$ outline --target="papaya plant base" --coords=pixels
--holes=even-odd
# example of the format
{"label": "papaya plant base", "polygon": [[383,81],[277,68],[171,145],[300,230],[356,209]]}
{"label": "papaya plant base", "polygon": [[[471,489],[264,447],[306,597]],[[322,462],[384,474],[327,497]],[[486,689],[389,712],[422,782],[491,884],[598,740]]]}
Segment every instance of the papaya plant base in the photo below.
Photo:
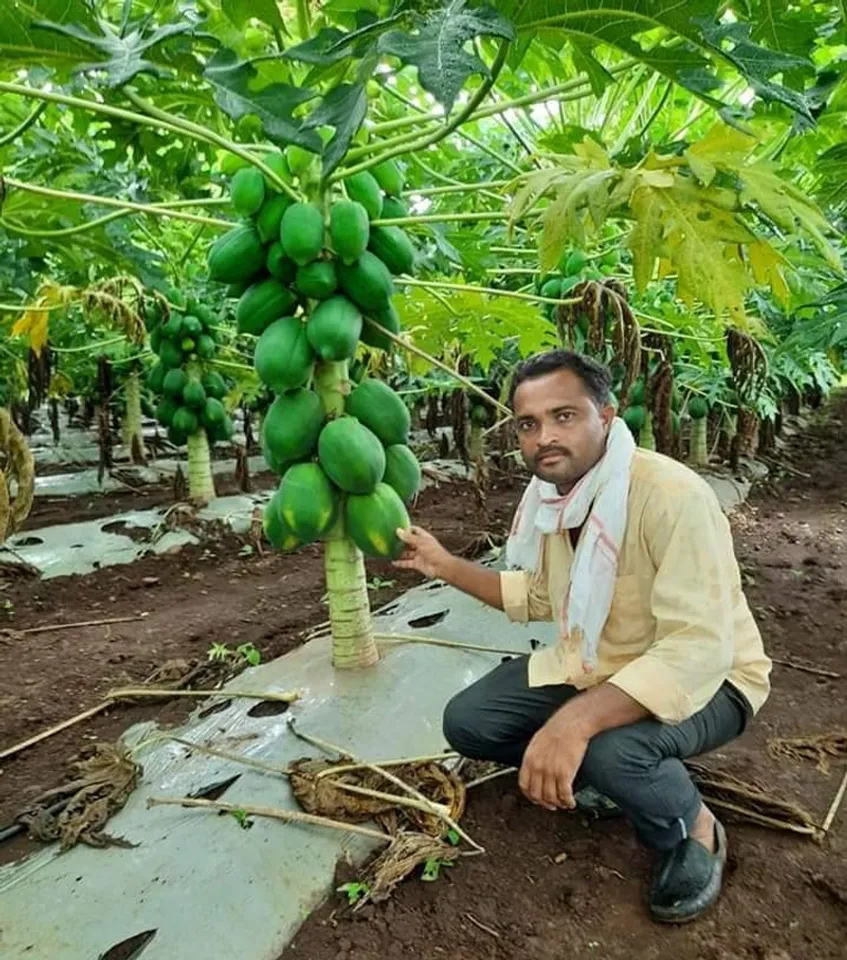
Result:
{"label": "papaya plant base", "polygon": [[[148,796],[187,796],[213,783],[240,775],[219,799],[227,803],[295,807],[286,780],[185,749],[171,742],[160,742],[139,750],[136,759],[145,768],[142,782],[107,830],[136,846],[103,851],[79,846],[60,856],[53,847],[0,870],[0,920],[4,960],[29,960],[32,956],[87,960],[144,931],[157,931],[143,951],[143,960],[196,960],[200,957],[242,957],[246,960],[273,960],[293,937],[307,914],[332,891],[336,863],[347,858],[360,863],[374,847],[371,841],[336,832],[257,819],[244,831],[232,817],[174,807],[146,808]],[[368,759],[437,753],[442,749],[441,714],[448,697],[498,664],[502,655],[410,644],[388,649],[375,669],[339,671],[330,665],[330,640],[317,639],[234,680],[231,688],[274,690],[298,688],[304,698],[288,710],[303,732],[335,742]],[[379,633],[409,633],[421,617],[427,622],[447,610],[439,624],[420,629],[425,634],[530,652],[530,638],[554,639],[548,625],[518,626],[447,587],[412,589],[374,620]],[[250,717],[251,701],[233,700],[228,708],[203,718],[198,715],[174,733],[179,737],[282,765],[313,751],[289,731],[285,716]],[[129,745],[156,735],[153,725],[140,725],[126,734]]]}

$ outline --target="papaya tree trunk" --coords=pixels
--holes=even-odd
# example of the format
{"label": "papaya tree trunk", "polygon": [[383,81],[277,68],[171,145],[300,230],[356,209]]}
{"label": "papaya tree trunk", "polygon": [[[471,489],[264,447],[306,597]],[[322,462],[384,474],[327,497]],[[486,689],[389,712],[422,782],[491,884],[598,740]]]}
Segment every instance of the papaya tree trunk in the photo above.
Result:
{"label": "papaya tree trunk", "polygon": [[202,427],[187,438],[189,499],[198,503],[206,503],[216,497],[211,466],[210,450],[206,430]]}
{"label": "papaya tree trunk", "polygon": [[49,412],[50,422],[54,445],[58,445],[61,440],[61,435],[59,417],[59,403],[57,398],[54,397],[49,399]]}
{"label": "papaya tree trunk", "polygon": [[644,424],[639,432],[639,446],[645,450],[656,451],[656,443],[653,428],[653,420],[651,412],[648,410],[646,414]]}
{"label": "papaya tree trunk", "polygon": [[146,455],[143,440],[141,400],[141,389],[138,369],[133,369],[126,380],[125,389],[125,411],[123,429],[123,437],[125,444],[129,447],[131,460],[134,464],[145,463]]}
{"label": "papaya tree trunk", "polygon": [[[325,570],[333,648],[332,661],[335,668],[358,668],[372,666],[378,661],[379,656],[374,637],[363,555],[357,546],[345,535],[342,516],[325,543]],[[314,385],[328,418],[343,415],[346,397],[350,389],[347,361],[337,362],[322,362],[317,365]]]}
{"label": "papaya tree trunk", "polygon": [[699,466],[704,466],[708,465],[709,458],[708,443],[708,417],[700,417],[702,418],[692,420],[690,448],[690,461],[692,465]]}

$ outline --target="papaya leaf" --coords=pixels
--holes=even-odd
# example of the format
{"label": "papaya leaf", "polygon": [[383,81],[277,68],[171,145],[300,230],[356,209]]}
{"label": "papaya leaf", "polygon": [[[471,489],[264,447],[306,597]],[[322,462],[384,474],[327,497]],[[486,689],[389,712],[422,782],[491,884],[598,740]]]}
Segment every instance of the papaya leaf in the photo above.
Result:
{"label": "papaya leaf", "polygon": [[597,170],[589,169],[573,176],[563,185],[557,198],[546,211],[539,253],[541,270],[546,271],[554,270],[570,237],[581,247],[585,241],[585,217],[586,207],[596,230],[602,225],[609,212],[611,204],[610,188],[619,175],[615,169]]}
{"label": "papaya leaf", "polygon": [[284,24],[276,3],[272,0],[222,0],[221,8],[226,17],[237,27],[243,27],[249,19],[255,18],[272,27],[283,28]]}
{"label": "papaya leaf", "polygon": [[568,164],[570,158],[564,157],[562,161],[563,169],[552,167],[543,169],[520,178],[520,185],[516,191],[508,210],[510,218],[508,228],[510,234],[516,223],[551,187],[566,180],[569,175]]}
{"label": "papaya leaf", "polygon": [[795,186],[782,179],[772,165],[763,160],[736,171],[743,183],[740,199],[743,204],[754,204],[777,225],[793,233],[803,230],[810,236],[820,252],[834,269],[840,270],[842,265],[839,255],[826,237],[832,228],[820,209]]}
{"label": "papaya leaf", "polygon": [[[756,42],[763,42],[771,49],[795,54],[800,57],[806,57],[814,45],[818,32],[818,26],[813,13],[782,0],[760,0],[757,4],[756,16],[752,24],[753,29],[752,36]],[[841,0],[843,10],[844,0]]]}
{"label": "papaya leaf", "polygon": [[47,341],[51,308],[66,306],[79,294],[76,287],[62,285],[52,280],[46,280],[41,284],[34,302],[29,305],[27,310],[17,319],[11,330],[11,336],[21,336],[28,339],[30,347],[38,357]]}
{"label": "papaya leaf", "polygon": [[704,137],[685,151],[684,155],[693,173],[704,186],[710,186],[720,166],[725,168],[730,165],[736,168],[744,164],[751,151],[756,145],[756,140],[737,129],[724,124],[714,124]]}
{"label": "papaya leaf", "polygon": [[[673,0],[506,0],[498,4],[499,14],[511,20],[519,34],[558,30],[566,40],[607,44],[646,64],[715,107],[724,107],[714,92],[723,85],[715,69],[715,61],[731,64],[763,98],[783,103],[807,121],[811,120],[807,103],[801,94],[771,80],[775,74],[789,70],[810,70],[810,62],[786,52],[781,46],[771,50],[751,40],[751,24],[738,21],[731,23],[717,22],[722,8],[718,0],[688,0],[683,4]],[[670,38],[686,41],[682,43],[667,43]],[[744,12],[734,7],[736,19]]]}
{"label": "papaya leaf", "polygon": [[781,103],[795,113],[798,119],[808,126],[814,125],[807,99],[804,94],[772,81],[774,75],[790,71],[811,72],[812,65],[810,60],[776,50],[770,50],[754,43],[750,37],[752,25],[740,22],[719,24],[707,19],[699,19],[698,22],[708,43],[718,55],[730,62],[763,100]]}
{"label": "papaya leaf", "polygon": [[749,246],[749,255],[753,276],[757,283],[770,286],[774,295],[783,306],[788,307],[790,303],[790,292],[784,278],[782,271],[785,265],[785,259],[766,241],[761,239]]}
{"label": "papaya leaf", "polygon": [[324,178],[328,177],[335,169],[344,157],[353,138],[361,127],[366,114],[368,101],[364,83],[341,84],[329,91],[320,104],[304,122],[304,130],[327,125],[334,127],[333,136],[324,147],[322,173]]}
{"label": "papaya leaf", "polygon": [[61,24],[75,24],[79,27],[95,29],[97,25],[87,0],[5,0],[0,6],[0,66],[8,69],[21,66],[26,67],[41,64],[53,70],[61,77],[78,68],[90,58],[90,50],[84,42],[60,32],[40,29],[34,26],[34,21],[41,20]]}
{"label": "papaya leaf", "polygon": [[445,230],[440,224],[431,225],[430,233],[434,240],[437,250],[451,263],[474,275],[484,274],[487,269],[497,266],[497,258],[490,251],[490,241],[466,230]]}
{"label": "papaya leaf", "polygon": [[608,86],[615,82],[614,76],[595,58],[589,45],[574,38],[572,42],[572,54],[574,65],[580,72],[585,73],[588,78],[592,91],[596,97],[601,97]]}
{"label": "papaya leaf", "polygon": [[293,111],[300,105],[317,96],[317,91],[295,87],[281,83],[274,83],[258,90],[252,88],[257,72],[250,63],[240,60],[232,50],[219,49],[209,61],[205,70],[205,78],[215,90],[215,101],[222,110],[235,121],[246,115],[255,115],[261,120],[266,136],[276,144],[296,144],[314,153],[322,153],[323,144],[318,134],[313,130],[303,128],[301,123],[293,117]]}
{"label": "papaya leaf", "polygon": [[541,150],[562,154],[568,154],[573,153],[575,146],[587,137],[589,137],[602,146],[602,139],[596,132],[576,124],[565,124],[559,126],[551,132],[542,134],[535,139]]}
{"label": "papaya leaf", "polygon": [[149,32],[137,25],[128,28],[125,32],[118,30],[106,20],[98,18],[95,24],[100,31],[99,35],[83,25],[42,20],[32,22],[33,27],[65,36],[77,41],[89,50],[92,56],[101,55],[104,59],[77,65],[78,70],[97,70],[105,73],[105,85],[110,88],[122,86],[141,72],[161,76],[169,72],[163,66],[155,64],[145,56],[157,46],[170,38],[193,30],[193,24],[185,22],[166,24]]}
{"label": "papaya leaf", "polygon": [[450,112],[460,91],[470,76],[476,74],[488,76],[488,68],[476,53],[466,49],[467,43],[484,36],[494,36],[510,40],[515,35],[512,26],[491,5],[468,9],[465,0],[450,0],[447,5],[424,16],[416,15],[417,32],[411,33],[395,30],[385,34],[379,40],[378,48],[380,52],[398,57],[404,65],[416,66],[420,85],[435,97]]}
{"label": "papaya leaf", "polygon": [[742,263],[733,255],[737,244],[754,241],[755,237],[732,213],[718,209],[702,201],[692,200],[688,192],[680,193],[673,187],[657,187],[644,183],[634,189],[630,205],[637,222],[630,237],[635,278],[642,291],[652,274],[655,260],[660,256],[669,259],[677,273],[677,294],[690,307],[698,299],[709,305],[719,318],[728,313],[731,322],[741,325],[745,323],[744,296],[749,283]]}
{"label": "papaya leaf", "polygon": [[313,38],[287,49],[283,54],[284,58],[320,66],[327,66],[351,56],[363,57],[374,51],[378,37],[404,18],[401,13],[383,19],[371,18],[362,15],[366,11],[358,11],[361,25],[358,29],[346,32],[335,27],[323,27]]}
{"label": "papaya leaf", "polygon": [[[555,327],[545,319],[535,304],[471,291],[436,296],[421,288],[415,288],[394,301],[403,321],[403,328],[412,331],[412,339],[416,346],[434,355],[444,355],[449,346],[457,346],[460,353],[471,353],[483,372],[487,372],[493,361],[502,351],[505,341],[515,342],[520,354],[525,356],[555,345],[557,340]],[[413,362],[418,373],[426,369],[425,363]]]}
{"label": "papaya leaf", "polygon": [[350,34],[335,27],[324,27],[315,36],[304,42],[285,50],[282,55],[283,58],[320,66],[328,66],[348,57],[351,51],[352,45],[346,41]]}

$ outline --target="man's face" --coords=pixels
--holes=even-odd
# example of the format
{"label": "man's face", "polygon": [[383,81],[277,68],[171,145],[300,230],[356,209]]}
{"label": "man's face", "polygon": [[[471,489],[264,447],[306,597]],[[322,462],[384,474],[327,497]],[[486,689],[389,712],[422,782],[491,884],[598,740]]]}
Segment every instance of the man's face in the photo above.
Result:
{"label": "man's face", "polygon": [[539,377],[525,380],[516,389],[513,406],[522,455],[529,469],[542,480],[555,484],[562,493],[566,492],[602,458],[609,428],[614,417],[614,407],[608,406],[600,410],[588,394],[580,377],[570,371],[562,369]]}

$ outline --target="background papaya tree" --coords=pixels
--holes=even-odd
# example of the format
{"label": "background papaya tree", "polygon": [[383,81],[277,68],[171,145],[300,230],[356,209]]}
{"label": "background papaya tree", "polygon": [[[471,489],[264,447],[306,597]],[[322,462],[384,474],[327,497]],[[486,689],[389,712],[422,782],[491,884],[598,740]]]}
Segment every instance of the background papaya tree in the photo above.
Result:
{"label": "background papaya tree", "polygon": [[[843,83],[837,51],[845,31],[840,7],[750,3],[731,13],[712,0],[680,5],[660,0],[537,0],[487,6],[458,0],[422,8],[364,0],[356,10],[346,1],[297,5],[296,16],[283,17],[278,6],[219,3],[34,1],[26,5],[13,0],[0,13],[0,92],[10,121],[0,145],[4,196],[2,228],[41,276],[63,257],[86,275],[108,256],[117,274],[133,271],[147,287],[201,276],[208,241],[233,225],[223,188],[224,157],[231,155],[293,201],[323,202],[352,178],[399,160],[405,170],[407,206],[372,219],[372,227],[408,229],[420,253],[414,276],[399,277],[397,304],[407,323],[398,347],[455,372],[467,342],[484,353],[489,324],[501,337],[540,343],[540,307],[573,307],[600,282],[584,279],[582,289],[547,297],[524,270],[548,270],[575,241],[589,260],[617,244],[628,249],[615,265],[637,290],[627,291],[633,317],[652,282],[667,281],[692,312],[704,305],[716,318],[716,339],[722,340],[725,315],[750,325],[749,297],[757,286],[782,291],[782,235],[803,233],[836,267],[818,211],[771,167],[840,97]],[[340,624],[342,591],[356,614],[345,627],[345,662],[373,662],[364,578],[346,575],[330,593],[334,628]],[[444,339],[422,351],[430,306],[415,329],[415,296],[441,304],[451,352],[442,360]],[[312,154],[293,184],[266,162],[280,147]],[[664,325],[654,334],[663,386],[654,393],[666,402],[674,330]],[[344,397],[347,372],[335,367],[318,389]],[[716,285],[696,259],[703,251],[720,271]],[[352,553],[340,562],[349,574],[362,560]],[[465,387],[482,399],[489,396],[465,378]]]}

